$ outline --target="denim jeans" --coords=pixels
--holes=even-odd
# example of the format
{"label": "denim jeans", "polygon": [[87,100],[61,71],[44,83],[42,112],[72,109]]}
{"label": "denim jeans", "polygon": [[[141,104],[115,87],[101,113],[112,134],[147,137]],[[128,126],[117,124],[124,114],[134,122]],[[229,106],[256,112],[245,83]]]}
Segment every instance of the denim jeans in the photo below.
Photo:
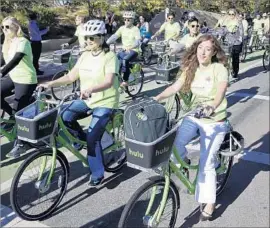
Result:
{"label": "denim jeans", "polygon": [[64,122],[68,127],[75,131],[79,133],[80,137],[86,138],[87,144],[88,161],[93,180],[104,176],[103,153],[102,155],[101,139],[104,132],[105,128],[111,117],[114,109],[99,107],[92,110],[92,119],[86,135],[77,121],[78,120],[85,118],[91,114],[88,113],[91,109],[87,106],[85,102],[81,100],[76,100],[64,109],[61,115]]}
{"label": "denim jeans", "polygon": [[129,62],[137,57],[138,53],[136,51],[132,50],[128,51],[130,52],[123,51],[119,52],[117,56],[118,58],[121,62],[121,68],[120,68],[123,73],[124,73],[123,78],[124,81],[128,81],[130,72],[130,67]]}
{"label": "denim jeans", "polygon": [[215,203],[216,199],[216,173],[215,169],[218,164],[217,161],[217,151],[218,151],[227,131],[227,126],[225,122],[205,123],[195,118],[191,117],[186,117],[178,129],[176,138],[174,143],[178,151],[183,160],[187,154],[186,146],[193,138],[197,136],[199,129],[200,139],[200,160],[198,177],[196,186],[195,197],[196,201],[200,203]]}

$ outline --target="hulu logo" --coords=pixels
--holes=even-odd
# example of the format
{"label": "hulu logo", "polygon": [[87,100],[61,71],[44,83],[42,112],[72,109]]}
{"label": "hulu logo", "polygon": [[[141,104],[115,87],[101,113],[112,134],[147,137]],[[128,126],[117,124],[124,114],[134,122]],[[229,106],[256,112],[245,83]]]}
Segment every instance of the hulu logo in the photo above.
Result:
{"label": "hulu logo", "polygon": [[29,128],[25,127],[27,126],[22,126],[18,124],[18,130],[25,131],[25,132],[29,132]]}
{"label": "hulu logo", "polygon": [[52,123],[47,123],[44,125],[39,125],[39,130],[43,130],[47,128],[50,128],[52,125]]}
{"label": "hulu logo", "polygon": [[169,151],[169,147],[164,147],[164,148],[160,150],[156,150],[156,154],[154,155],[158,156],[164,154],[162,153],[167,153]]}
{"label": "hulu logo", "polygon": [[130,148],[129,150],[129,154],[135,157],[137,157],[143,159],[144,155],[143,157],[143,154],[138,151],[136,151],[136,152],[131,150]]}

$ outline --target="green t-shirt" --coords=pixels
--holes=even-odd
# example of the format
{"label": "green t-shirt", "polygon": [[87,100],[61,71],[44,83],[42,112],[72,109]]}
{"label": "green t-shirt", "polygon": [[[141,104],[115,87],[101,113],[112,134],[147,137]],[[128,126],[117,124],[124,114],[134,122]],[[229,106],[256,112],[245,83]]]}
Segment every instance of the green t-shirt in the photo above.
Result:
{"label": "green t-shirt", "polygon": [[[91,52],[87,51],[82,54],[75,66],[79,71],[79,76],[81,88],[81,91],[93,87],[91,86],[96,86],[102,84],[105,80],[106,75],[111,73],[115,74],[119,74],[119,62],[116,56],[113,52],[109,52],[105,54],[104,52],[97,56],[93,56]],[[98,107],[103,107],[117,109],[119,105],[119,90],[118,92],[119,85],[119,81],[117,75],[115,75],[112,86],[104,91],[93,93],[89,99],[85,101],[88,107],[92,109]]]}
{"label": "green t-shirt", "polygon": [[239,21],[237,19],[231,20],[232,19],[228,19],[223,22],[223,26],[226,26],[229,32],[234,33],[232,32],[236,32],[239,25]]}
{"label": "green t-shirt", "polygon": [[21,61],[19,62],[17,66],[10,71],[9,74],[12,80],[13,81],[17,83],[24,84],[36,84],[37,80],[36,71],[33,65],[33,58],[31,46],[30,42],[25,38],[23,37],[18,37],[13,39],[9,47],[9,49],[7,53],[3,53],[5,62],[7,63],[13,59],[14,55],[18,52],[24,53],[25,54]]}
{"label": "green t-shirt", "polygon": [[79,25],[76,30],[75,35],[76,36],[78,37],[78,40],[80,47],[84,47],[85,46],[85,42],[83,34],[83,26],[81,25]]}
{"label": "green t-shirt", "polygon": [[[133,26],[128,28],[125,26],[121,26],[116,32],[115,34],[119,37],[121,37],[123,46],[124,49],[129,47],[133,47],[135,44],[137,40],[140,40],[140,32],[138,28],[139,27]],[[140,50],[137,48],[136,48],[132,50],[137,52]]]}
{"label": "green t-shirt", "polygon": [[[200,105],[211,105],[215,98],[217,93],[218,85],[221,82],[228,82],[229,75],[228,71],[224,65],[219,63],[213,63],[202,71],[198,68],[195,74],[194,80],[191,85],[191,91],[193,95],[192,99],[194,101],[191,107],[193,109]],[[227,117],[227,100],[225,96],[220,105],[216,108],[215,113],[212,117],[214,119],[203,119],[204,122],[213,122],[222,120]],[[185,76],[183,72],[180,79],[185,81]]]}
{"label": "green t-shirt", "polygon": [[193,37],[191,36],[189,35],[191,34],[186,34],[180,41],[179,43],[185,45],[186,48],[190,48],[192,45],[202,34],[198,34],[198,35]]}
{"label": "green t-shirt", "polygon": [[165,40],[174,39],[175,39],[175,40],[179,38],[179,36],[181,28],[179,23],[177,22],[175,22],[172,24],[168,22],[166,22],[160,27],[159,31],[160,33],[164,31],[165,31]]}

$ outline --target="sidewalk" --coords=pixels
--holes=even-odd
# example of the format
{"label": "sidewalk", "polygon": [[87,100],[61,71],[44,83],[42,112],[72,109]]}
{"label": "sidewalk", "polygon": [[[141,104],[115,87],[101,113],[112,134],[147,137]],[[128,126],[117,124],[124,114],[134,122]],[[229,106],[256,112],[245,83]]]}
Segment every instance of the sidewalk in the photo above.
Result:
{"label": "sidewalk", "polygon": [[16,215],[10,208],[3,205],[0,205],[1,206],[0,211],[1,218],[0,227],[49,227],[37,221],[27,221],[23,220]]}

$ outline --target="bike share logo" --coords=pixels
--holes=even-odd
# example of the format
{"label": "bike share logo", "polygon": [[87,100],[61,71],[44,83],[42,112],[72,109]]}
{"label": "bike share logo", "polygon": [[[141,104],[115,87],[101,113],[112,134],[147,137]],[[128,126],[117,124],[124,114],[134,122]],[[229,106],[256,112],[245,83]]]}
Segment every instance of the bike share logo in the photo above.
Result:
{"label": "bike share logo", "polygon": [[145,113],[140,112],[139,111],[136,115],[137,118],[142,121],[147,121],[148,118],[147,115],[143,114]]}
{"label": "bike share logo", "polygon": [[18,124],[18,130],[25,131],[25,132],[29,132],[29,128],[25,127],[27,126],[22,126]]}
{"label": "bike share logo", "polygon": [[44,130],[48,128],[51,128],[52,124],[53,123],[47,123],[44,125],[39,125],[39,130]]}
{"label": "bike share logo", "polygon": [[144,156],[142,152],[141,154],[139,151],[134,152],[136,151],[132,151],[129,147],[129,154],[132,156],[137,157],[143,159]]}
{"label": "bike share logo", "polygon": [[164,147],[164,148],[160,150],[156,150],[155,156],[158,156],[163,154],[169,152],[169,147]]}

